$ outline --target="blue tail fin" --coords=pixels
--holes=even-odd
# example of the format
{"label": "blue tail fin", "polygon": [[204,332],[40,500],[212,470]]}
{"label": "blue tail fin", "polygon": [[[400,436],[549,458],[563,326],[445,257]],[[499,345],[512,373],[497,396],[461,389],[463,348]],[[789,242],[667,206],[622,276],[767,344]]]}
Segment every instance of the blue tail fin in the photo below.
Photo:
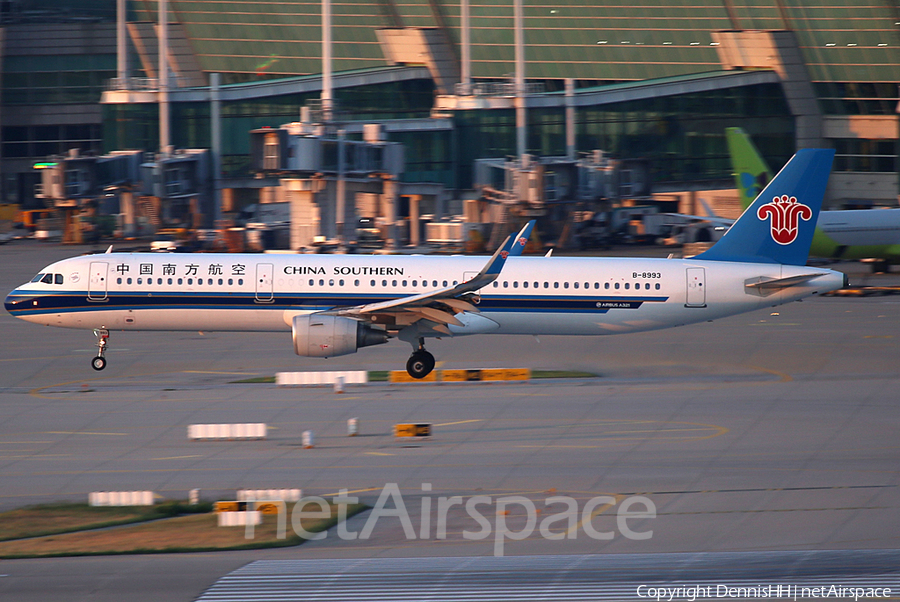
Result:
{"label": "blue tail fin", "polygon": [[697,256],[697,259],[726,261],[804,265],[807,261],[811,243],[831,168],[835,151],[830,149],[804,149],[796,153],[720,240],[709,250]]}

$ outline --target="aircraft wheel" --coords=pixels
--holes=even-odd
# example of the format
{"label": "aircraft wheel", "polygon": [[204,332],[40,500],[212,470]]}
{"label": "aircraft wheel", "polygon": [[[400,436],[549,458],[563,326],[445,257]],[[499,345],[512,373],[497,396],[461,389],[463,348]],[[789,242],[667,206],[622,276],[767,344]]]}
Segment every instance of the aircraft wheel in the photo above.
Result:
{"label": "aircraft wheel", "polygon": [[410,376],[417,379],[425,378],[433,369],[435,365],[435,360],[432,354],[424,350],[413,352],[407,363],[407,371]]}
{"label": "aircraft wheel", "polygon": [[105,358],[101,356],[96,356],[98,357],[93,358],[91,364],[93,369],[97,371],[103,370],[106,366],[107,362]]}

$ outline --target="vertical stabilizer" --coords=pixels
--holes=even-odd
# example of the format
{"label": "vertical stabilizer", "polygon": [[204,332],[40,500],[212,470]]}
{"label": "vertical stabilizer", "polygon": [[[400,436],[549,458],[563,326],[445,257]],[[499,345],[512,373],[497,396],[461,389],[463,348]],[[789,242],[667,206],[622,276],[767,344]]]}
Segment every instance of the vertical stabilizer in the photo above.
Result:
{"label": "vertical stabilizer", "polygon": [[804,149],[797,152],[728,231],[712,248],[695,258],[706,260],[776,263],[794,265],[804,265],[807,261],[811,244],[835,152],[831,149]]}
{"label": "vertical stabilizer", "polygon": [[736,127],[726,128],[726,138],[733,168],[736,185],[740,198],[742,210],[746,210],[772,179],[772,172],[746,132],[742,128]]}

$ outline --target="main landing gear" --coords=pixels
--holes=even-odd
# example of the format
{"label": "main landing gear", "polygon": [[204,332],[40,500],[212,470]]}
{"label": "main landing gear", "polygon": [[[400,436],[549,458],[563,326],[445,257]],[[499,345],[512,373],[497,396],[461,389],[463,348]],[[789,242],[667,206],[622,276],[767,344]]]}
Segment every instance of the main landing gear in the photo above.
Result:
{"label": "main landing gear", "polygon": [[98,355],[92,359],[91,365],[94,370],[98,371],[103,370],[106,366],[107,362],[104,356],[110,334],[108,329],[102,328],[93,330],[94,334],[97,339]]}
{"label": "main landing gear", "polygon": [[433,355],[424,348],[424,339],[418,338],[418,348],[411,355],[407,363],[407,372],[412,378],[421,379],[431,373],[435,366],[435,359]]}

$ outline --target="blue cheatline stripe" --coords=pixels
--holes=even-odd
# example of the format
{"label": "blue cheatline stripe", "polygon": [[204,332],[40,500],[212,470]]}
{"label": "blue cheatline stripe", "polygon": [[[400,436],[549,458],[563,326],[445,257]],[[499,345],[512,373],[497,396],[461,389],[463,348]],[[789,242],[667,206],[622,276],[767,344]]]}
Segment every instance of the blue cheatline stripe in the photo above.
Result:
{"label": "blue cheatline stripe", "polygon": [[[39,306],[24,304],[22,308],[8,307],[12,315],[33,315],[96,311],[157,309],[185,310],[190,309],[226,309],[230,310],[253,309],[322,311],[336,307],[359,305],[397,298],[397,295],[375,295],[355,294],[325,295],[312,293],[276,294],[271,301],[257,302],[255,294],[249,293],[207,294],[178,292],[161,294],[145,293],[112,293],[102,301],[89,301],[85,293],[66,295],[15,295],[11,300],[38,301]],[[479,307],[482,311],[525,312],[604,313],[612,309],[638,309],[645,302],[655,303],[664,302],[669,298],[664,296],[632,297],[617,297],[607,296],[587,297],[554,295],[550,296],[508,296],[482,297]]]}

